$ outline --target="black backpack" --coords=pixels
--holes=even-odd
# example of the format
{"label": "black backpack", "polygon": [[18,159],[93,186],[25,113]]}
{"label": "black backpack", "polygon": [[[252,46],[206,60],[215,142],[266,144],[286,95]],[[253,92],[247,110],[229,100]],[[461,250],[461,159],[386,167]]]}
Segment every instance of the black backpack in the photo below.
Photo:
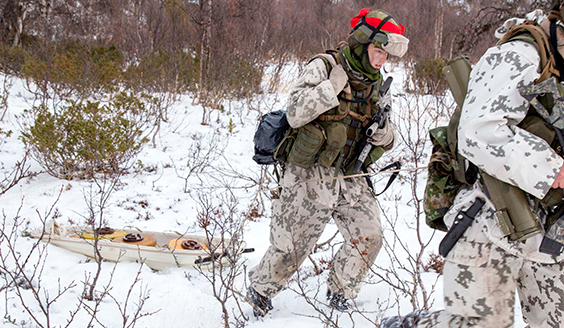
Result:
{"label": "black backpack", "polygon": [[279,110],[264,114],[260,120],[254,135],[254,146],[255,154],[252,159],[257,163],[263,165],[275,164],[277,161],[274,157],[274,152],[277,147],[284,137],[287,131],[290,127],[286,117],[286,112],[283,110]]}

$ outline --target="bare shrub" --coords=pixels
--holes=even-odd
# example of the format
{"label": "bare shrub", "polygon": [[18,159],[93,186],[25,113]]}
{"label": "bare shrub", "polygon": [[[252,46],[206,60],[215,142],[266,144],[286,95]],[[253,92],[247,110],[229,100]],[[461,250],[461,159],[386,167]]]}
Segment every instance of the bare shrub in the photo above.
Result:
{"label": "bare shrub", "polygon": [[428,262],[422,268],[426,271],[424,272],[429,272],[432,270],[439,274],[442,274],[445,262],[444,258],[438,254],[434,253],[431,253]]}
{"label": "bare shrub", "polygon": [[406,83],[406,92],[417,93],[423,95],[443,95],[448,86],[442,71],[445,66],[447,61],[443,58],[436,58],[432,59],[421,60],[413,63],[410,67],[410,71],[409,78],[412,83]]}
{"label": "bare shrub", "polygon": [[174,166],[177,176],[183,180],[184,180],[183,192],[187,193],[191,191],[189,181],[190,183],[191,178],[195,178],[202,182],[206,172],[212,172],[213,170],[212,164],[219,159],[226,146],[225,140],[223,140],[220,134],[214,133],[210,136],[206,137],[198,133],[192,134],[192,142],[188,148],[186,155],[179,160],[185,161],[185,165],[178,167]]}
{"label": "bare shrub", "polygon": [[[90,299],[86,296],[84,301],[81,301],[82,307],[89,315],[89,321],[86,327],[92,327],[95,322],[102,327],[108,326],[103,315],[100,311],[100,306],[109,299],[114,303],[121,317],[121,327],[126,328],[133,328],[138,324],[140,319],[144,317],[150,316],[160,311],[148,312],[144,312],[143,309],[150,297],[149,290],[142,283],[140,277],[144,263],[140,263],[139,268],[123,298],[111,293],[114,288],[113,281],[118,264],[117,261],[109,273],[109,280],[104,286],[94,294],[94,298]],[[94,285],[87,274],[83,282],[85,291],[84,295],[86,295],[86,290],[90,289]],[[139,288],[136,300],[135,298],[135,288]],[[116,324],[113,321],[112,325]]]}
{"label": "bare shrub", "polygon": [[38,172],[30,171],[30,167],[27,162],[29,158],[29,151],[26,151],[21,160],[15,163],[14,167],[9,171],[4,173],[4,178],[0,180],[0,195],[4,194],[9,190],[18,184],[21,180],[34,177],[38,174]]}
{"label": "bare shrub", "polygon": [[126,88],[134,90],[155,93],[170,93],[176,95],[188,92],[194,92],[197,79],[197,68],[195,58],[190,54],[184,51],[178,50],[171,51],[164,49],[150,53],[138,59],[136,63],[128,67],[124,73],[124,81]]}
{"label": "bare shrub", "polygon": [[[244,327],[249,319],[245,315],[241,305],[244,297],[236,285],[237,279],[245,275],[245,261],[242,256],[244,245],[243,237],[245,218],[237,213],[238,201],[233,194],[228,192],[227,194],[217,194],[218,205],[209,195],[199,194],[197,200],[199,207],[197,219],[198,225],[205,232],[210,254],[209,259],[203,259],[198,268],[199,273],[210,283],[214,296],[221,306],[223,321],[223,327]],[[235,309],[230,306],[234,301]],[[214,264],[209,265],[210,261]]]}
{"label": "bare shrub", "polygon": [[[54,295],[49,293],[48,288],[44,286],[44,273],[47,256],[47,246],[38,239],[34,241],[29,249],[23,251],[19,242],[21,233],[25,220],[18,215],[23,205],[21,205],[15,217],[9,220],[4,213],[0,227],[0,278],[5,281],[0,291],[5,294],[6,304],[13,302],[19,303],[28,317],[28,320],[38,327],[53,327],[54,325],[51,320],[51,309],[58,300],[76,286],[75,282],[62,283],[59,278],[58,283],[58,288]],[[58,198],[44,216],[37,212],[41,223],[43,233],[40,238],[44,236],[46,222],[53,215]],[[70,310],[69,318],[65,327],[69,326],[80,309],[80,302],[75,308]],[[16,319],[11,316],[6,305],[4,318],[15,325]]]}
{"label": "bare shrub", "polygon": [[[390,285],[398,300],[408,298],[414,310],[429,309],[434,301],[434,294],[436,283],[426,284],[422,275],[425,269],[428,248],[435,234],[434,231],[425,230],[425,217],[423,209],[422,187],[426,177],[424,169],[428,159],[427,135],[428,130],[447,119],[452,108],[452,104],[444,100],[442,96],[424,96],[416,94],[402,94],[398,99],[399,107],[407,110],[398,110],[394,112],[402,141],[402,147],[398,149],[395,155],[413,168],[403,174],[399,183],[408,185],[410,192],[408,200],[399,195],[390,200],[396,203],[395,208],[383,208],[382,215],[389,228],[389,233],[385,236],[383,249],[390,260],[390,266],[384,267],[377,265],[373,273],[379,280]],[[405,240],[400,237],[399,231],[403,231],[404,226],[412,232],[413,239]],[[399,204],[409,204],[408,208],[414,215],[399,215]]]}

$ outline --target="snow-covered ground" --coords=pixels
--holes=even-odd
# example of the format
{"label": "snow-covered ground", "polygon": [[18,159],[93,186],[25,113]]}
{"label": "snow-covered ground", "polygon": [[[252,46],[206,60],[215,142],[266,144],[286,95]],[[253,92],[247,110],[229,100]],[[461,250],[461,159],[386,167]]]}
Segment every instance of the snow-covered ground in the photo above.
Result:
{"label": "snow-covered ground", "polygon": [[[136,169],[124,176],[105,210],[105,217],[111,228],[132,227],[144,230],[203,233],[196,223],[199,209],[198,195],[207,195],[212,201],[230,192],[237,198],[239,215],[248,210],[257,188],[242,176],[258,178],[261,168],[251,159],[253,152],[252,140],[259,113],[249,109],[245,102],[234,102],[225,107],[230,113],[211,112],[210,125],[201,125],[202,107],[194,104],[191,95],[185,95],[169,109],[169,120],[163,124],[156,139],[156,148],[148,143],[139,155]],[[214,297],[210,283],[194,269],[178,268],[156,271],[136,263],[122,262],[117,265],[105,261],[98,286],[100,290],[111,280],[111,298],[105,298],[98,309],[97,320],[92,323],[96,327],[123,327],[130,324],[141,297],[148,295],[141,312],[150,314],[139,319],[136,327],[219,327],[223,325],[220,304]],[[373,327],[372,322],[384,315],[405,314],[413,309],[409,298],[381,278],[393,268],[405,281],[413,278],[401,268],[404,264],[409,270],[408,256],[400,242],[413,257],[420,248],[416,232],[415,210],[407,173],[378,199],[384,214],[383,220],[388,248],[382,249],[367,283],[355,303],[362,313],[331,314],[340,327]],[[18,234],[40,226],[42,217],[54,206],[56,222],[83,224],[88,213],[87,201],[93,182],[55,179],[44,172],[31,179],[25,180],[0,197],[0,201],[6,229],[12,228],[16,216],[23,221]],[[96,272],[96,263],[86,257],[49,244],[41,279],[34,279],[34,286],[45,291],[42,302],[53,300],[61,287],[76,284],[51,304],[48,325],[38,303],[28,290],[23,290],[22,299],[45,327],[65,326],[78,306],[83,289],[83,282]],[[243,313],[251,319],[246,323],[248,327],[321,327],[321,316],[298,291],[298,283],[294,281],[273,300],[274,309],[263,319],[254,319],[250,306],[242,303]],[[20,121],[16,116],[31,107],[31,96],[20,80],[14,80],[7,99],[9,109],[0,127],[4,131],[14,131],[0,148],[1,172],[8,172],[23,155],[24,148],[19,136]],[[244,240],[256,251],[243,256],[249,268],[256,265],[269,245],[269,201],[265,197],[265,216],[245,223]],[[12,288],[5,289],[0,285],[0,320],[4,327],[36,326],[22,306],[21,301]],[[204,149],[216,143],[220,155],[201,174],[188,176],[189,167],[194,160],[192,151],[198,143]],[[431,294],[430,303],[433,309],[442,309],[442,278],[432,270],[421,274],[425,291]],[[318,275],[300,279],[310,300],[324,301],[326,271]],[[284,108],[288,90],[286,86],[276,94],[265,95],[255,100],[253,106],[263,112]],[[431,253],[435,253],[442,234],[425,227],[422,215],[421,238],[428,245],[424,252],[423,264],[427,263]],[[399,67],[389,65],[394,78],[393,93],[402,96],[404,73]],[[395,101],[393,120],[401,129],[406,118],[398,113],[407,112],[405,101]],[[85,327],[91,317],[82,306],[69,327]],[[383,157],[381,167],[398,158],[406,158],[405,145],[400,143],[397,150]],[[20,235],[16,247],[24,258],[35,240]],[[320,241],[328,240],[338,229],[330,222]],[[419,175],[417,190],[419,197],[423,194],[425,173],[423,169]],[[332,249],[328,248],[312,256],[317,260],[330,258]],[[244,274],[236,280],[235,289],[246,292]],[[283,76],[286,82],[294,79],[296,68],[290,68]],[[302,276],[313,271],[313,264],[307,259],[303,267]],[[238,314],[235,301],[228,302],[231,316]],[[377,188],[383,187],[385,180],[375,177]],[[322,303],[315,303],[322,311],[330,312]],[[422,292],[417,290],[418,304],[422,304]],[[32,170],[40,171],[41,167],[32,161]],[[131,288],[138,270],[140,281]],[[517,327],[524,326],[517,311]],[[403,162],[403,168],[413,167],[415,163]],[[0,246],[4,255],[8,251],[5,243]],[[0,284],[4,283],[4,273],[0,272]],[[129,289],[133,294],[125,305]],[[86,306],[92,306],[94,302],[84,301]],[[390,256],[392,248],[397,257]],[[124,325],[124,317],[128,315],[128,321]],[[230,119],[233,130],[229,132]]]}

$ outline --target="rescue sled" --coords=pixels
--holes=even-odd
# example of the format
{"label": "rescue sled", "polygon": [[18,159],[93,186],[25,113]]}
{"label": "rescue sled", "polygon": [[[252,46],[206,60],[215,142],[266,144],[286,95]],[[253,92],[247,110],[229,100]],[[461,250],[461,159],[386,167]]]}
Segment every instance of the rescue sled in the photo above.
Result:
{"label": "rescue sled", "polygon": [[143,261],[146,265],[155,270],[163,270],[169,267],[191,267],[206,266],[214,264],[226,264],[230,255],[251,252],[255,249],[245,249],[246,244],[243,240],[235,249],[228,239],[221,240],[217,238],[209,240],[205,236],[181,234],[176,232],[165,232],[145,231],[130,229],[124,229],[120,230],[108,228],[100,228],[95,235],[91,227],[79,226],[70,226],[49,222],[44,229],[37,229],[31,232],[31,237],[41,239],[42,241],[94,258],[94,241],[97,236],[101,256],[105,260],[116,262],[126,261],[137,262]]}

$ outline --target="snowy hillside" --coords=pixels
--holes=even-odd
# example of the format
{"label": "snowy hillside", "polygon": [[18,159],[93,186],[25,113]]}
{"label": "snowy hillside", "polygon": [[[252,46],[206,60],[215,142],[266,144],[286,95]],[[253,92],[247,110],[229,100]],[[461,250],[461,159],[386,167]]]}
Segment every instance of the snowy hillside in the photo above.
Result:
{"label": "snowy hillside", "polygon": [[[145,230],[203,234],[197,220],[204,199],[215,205],[229,198],[237,208],[237,217],[244,221],[244,241],[256,251],[242,256],[247,268],[256,266],[269,244],[269,223],[270,203],[267,190],[257,196],[261,167],[252,161],[254,128],[261,113],[284,108],[289,88],[281,87],[279,93],[264,95],[250,101],[261,111],[251,110],[245,101],[224,104],[225,112],[212,111],[210,125],[201,125],[202,108],[187,94],[169,108],[169,120],[163,123],[153,145],[147,143],[129,173],[122,178],[104,210],[107,223],[114,228],[132,227]],[[38,321],[45,327],[65,327],[71,318],[70,327],[86,327],[89,322],[95,327],[223,327],[222,310],[209,280],[195,269],[178,268],[156,271],[137,263],[123,262],[116,264],[104,261],[97,291],[107,288],[111,297],[106,297],[94,308],[95,302],[82,299],[84,281],[91,281],[97,269],[96,262],[86,257],[49,244],[43,254],[44,265],[31,284],[40,291],[41,301],[35,300],[29,287],[21,288],[22,293],[19,297],[15,288],[4,285],[9,278],[6,272],[0,271],[0,321],[4,327],[33,327],[38,326],[22,305],[22,299]],[[348,313],[333,313],[324,305],[326,271],[315,276],[313,261],[307,260],[295,281],[273,300],[274,309],[263,319],[254,319],[250,306],[241,302],[242,313],[250,320],[239,323],[248,327],[320,327],[328,318],[342,327],[373,327],[382,316],[408,313],[426,303],[434,309],[442,309],[442,277],[433,270],[421,270],[435,253],[443,234],[426,227],[423,214],[417,209],[412,189],[420,199],[423,194],[426,170],[402,171],[391,188],[378,198],[385,230],[385,243],[367,282],[355,303],[355,310]],[[91,181],[59,180],[43,172],[19,183],[0,198],[4,222],[1,228],[8,235],[16,222],[17,245],[2,243],[0,247],[5,266],[13,268],[15,264],[9,257],[10,245],[24,259],[36,240],[25,236],[25,232],[40,227],[43,217],[64,224],[84,224],[88,213],[88,203],[96,194],[96,186]],[[399,158],[404,168],[425,167],[429,152],[426,129],[435,124],[427,113],[438,110],[432,99],[407,95],[403,92],[404,72],[391,64],[387,68],[394,77],[393,91],[395,95],[392,119],[403,137],[396,149],[383,157],[378,164],[380,168]],[[19,136],[21,122],[17,116],[33,105],[33,100],[21,81],[14,80],[7,94],[8,111],[0,126],[3,132],[12,131],[0,148],[1,172],[6,175],[23,156],[24,148]],[[330,244],[311,256],[321,268],[339,246],[339,235]],[[254,205],[262,204],[265,211],[263,216],[249,220],[243,220]],[[232,322],[243,317],[234,299],[227,302]],[[234,289],[244,294],[247,288],[242,271],[235,281]],[[336,225],[330,223],[319,242],[327,241],[337,232]],[[389,177],[385,174],[372,177],[377,190],[381,190]],[[33,252],[27,270],[32,270],[39,253]],[[31,171],[41,171],[41,166],[30,160]],[[292,68],[285,75],[290,82],[297,70]],[[191,170],[204,158],[214,159],[200,164],[197,173]],[[50,301],[49,312],[45,314],[40,305]],[[421,252],[421,266],[414,266],[414,261]],[[414,285],[417,270],[421,271],[419,281]],[[518,328],[524,326],[517,311]],[[415,153],[408,143],[419,144]],[[141,316],[134,314],[142,305]],[[92,319],[92,311],[97,311],[96,319]],[[66,286],[70,288],[63,293],[59,292]],[[209,157],[203,155],[211,149]],[[272,181],[268,188],[276,187]]]}

